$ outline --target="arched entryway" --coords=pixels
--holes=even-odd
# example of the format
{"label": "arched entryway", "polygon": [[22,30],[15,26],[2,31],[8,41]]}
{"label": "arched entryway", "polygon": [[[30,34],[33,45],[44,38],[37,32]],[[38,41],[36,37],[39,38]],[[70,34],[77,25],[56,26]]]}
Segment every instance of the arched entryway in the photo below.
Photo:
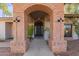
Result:
{"label": "arched entryway", "polygon": [[[61,18],[64,19],[64,12],[63,9],[64,9],[64,7],[63,4],[16,4],[14,5],[14,21],[19,16],[20,21],[19,22],[15,22],[13,23],[13,26],[15,29],[13,30],[13,34],[14,34],[14,40],[11,42],[11,51],[12,53],[25,53],[29,46],[29,39],[28,39],[28,28],[29,28],[29,26],[32,26],[33,27],[34,26],[35,29],[35,26],[38,28],[38,26],[37,25],[34,25],[39,22],[41,25],[39,25],[39,27],[41,27],[40,29],[41,31],[42,32],[41,28],[42,29],[42,25],[44,29],[46,28],[49,27],[50,30],[50,36],[48,41],[48,46],[51,48],[52,51],[56,53],[60,53],[60,52],[63,52],[66,51],[66,47],[67,47],[67,42],[64,40],[64,35],[63,35],[64,34],[64,28],[63,27],[64,27],[64,23],[63,22],[57,21],[60,20]],[[43,13],[41,15],[44,14],[45,15],[45,17],[43,17],[44,19],[40,19],[40,17],[38,17],[36,14],[36,13]],[[39,33],[41,35],[45,34],[43,33],[43,34],[42,33]],[[18,8],[19,5],[21,8]],[[33,18],[32,16],[34,16]],[[35,16],[37,16],[36,18]],[[36,29],[38,31],[38,29]],[[35,21],[38,20],[38,21]],[[40,36],[43,37],[43,36]],[[32,15],[32,14],[34,14]],[[35,19],[37,19],[35,20]],[[16,25],[18,25],[16,26]],[[62,26],[60,27],[60,26]],[[47,26],[48,25],[48,26]],[[33,29],[33,28],[32,28]],[[33,31],[32,31],[33,32]],[[37,32],[38,33],[38,32]],[[17,35],[16,35],[17,34]]]}
{"label": "arched entryway", "polygon": [[[51,22],[50,22],[50,19],[52,19],[52,10],[47,6],[39,4],[33,5],[29,7],[25,10],[24,17],[25,17],[25,26],[26,28],[25,28],[25,33],[27,34],[25,35],[27,39],[26,41],[29,42],[29,38],[28,38],[30,36],[32,37],[33,36],[33,38],[40,38],[40,37],[44,39],[44,36],[45,36],[45,31],[48,31],[49,32],[49,35],[48,36],[50,37],[48,38],[48,44],[50,48],[52,46],[51,44],[53,43],[51,42],[53,38],[52,36],[53,33],[52,32],[54,31],[52,29],[53,29],[52,24],[53,23],[52,20],[51,20]],[[29,29],[31,28],[31,31],[28,33]],[[29,43],[26,43],[27,46]],[[51,30],[50,27],[51,27]],[[31,33],[30,32],[31,32]],[[30,33],[30,34],[29,33]],[[29,34],[29,35],[28,35]]]}
{"label": "arched entryway", "polygon": [[[44,35],[44,31],[46,27],[49,29],[50,29],[49,26],[50,26],[50,22],[47,23],[49,23],[48,26],[49,24],[48,28],[45,24],[47,24],[44,22],[47,22],[47,19],[45,19],[48,15],[48,14],[42,11],[33,11],[35,12],[31,12],[28,17],[31,19],[27,19],[30,21],[28,21],[29,25],[32,24],[33,26],[33,34],[34,38],[37,37],[42,37],[43,39]],[[50,21],[49,19],[48,21]],[[28,28],[29,28],[29,27],[28,26]]]}

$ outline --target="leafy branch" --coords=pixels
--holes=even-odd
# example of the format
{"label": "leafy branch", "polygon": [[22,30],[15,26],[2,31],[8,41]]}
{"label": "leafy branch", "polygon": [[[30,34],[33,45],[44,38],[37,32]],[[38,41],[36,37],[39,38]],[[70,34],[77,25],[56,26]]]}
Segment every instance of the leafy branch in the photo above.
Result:
{"label": "leafy branch", "polygon": [[79,24],[78,19],[74,19],[72,20],[74,27],[75,25],[75,31],[79,38]]}
{"label": "leafy branch", "polygon": [[0,9],[2,9],[4,14],[8,15],[12,15],[11,14],[9,11],[6,3],[0,3]]}

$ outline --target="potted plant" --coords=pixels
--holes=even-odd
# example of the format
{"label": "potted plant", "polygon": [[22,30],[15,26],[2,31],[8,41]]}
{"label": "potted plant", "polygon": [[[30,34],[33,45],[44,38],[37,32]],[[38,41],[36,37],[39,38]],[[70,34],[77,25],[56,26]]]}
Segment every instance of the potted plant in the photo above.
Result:
{"label": "potted plant", "polygon": [[48,44],[49,37],[50,35],[49,28],[45,28],[44,33],[44,39],[47,43]]}
{"label": "potted plant", "polygon": [[32,37],[34,29],[32,23],[30,26],[29,24],[28,31],[28,37],[31,41],[32,39]]}

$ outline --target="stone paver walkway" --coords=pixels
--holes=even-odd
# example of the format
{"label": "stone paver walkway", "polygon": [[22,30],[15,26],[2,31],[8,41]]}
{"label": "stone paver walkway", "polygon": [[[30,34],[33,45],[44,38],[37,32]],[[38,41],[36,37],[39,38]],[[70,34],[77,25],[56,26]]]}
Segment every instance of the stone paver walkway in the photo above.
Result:
{"label": "stone paver walkway", "polygon": [[46,41],[42,39],[36,39],[32,40],[32,41],[30,45],[30,48],[28,50],[24,55],[25,56],[53,56],[54,55],[50,50],[47,44],[46,45]]}

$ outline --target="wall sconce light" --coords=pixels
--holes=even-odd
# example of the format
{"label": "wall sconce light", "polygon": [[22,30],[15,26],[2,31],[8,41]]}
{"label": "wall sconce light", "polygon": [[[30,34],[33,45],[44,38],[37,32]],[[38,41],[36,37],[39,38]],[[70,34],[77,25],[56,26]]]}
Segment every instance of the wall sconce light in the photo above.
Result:
{"label": "wall sconce light", "polygon": [[60,22],[64,22],[65,21],[61,18],[60,18],[56,21]]}
{"label": "wall sconce light", "polygon": [[20,16],[17,16],[15,20],[13,21],[16,22],[20,22],[21,18]]}

